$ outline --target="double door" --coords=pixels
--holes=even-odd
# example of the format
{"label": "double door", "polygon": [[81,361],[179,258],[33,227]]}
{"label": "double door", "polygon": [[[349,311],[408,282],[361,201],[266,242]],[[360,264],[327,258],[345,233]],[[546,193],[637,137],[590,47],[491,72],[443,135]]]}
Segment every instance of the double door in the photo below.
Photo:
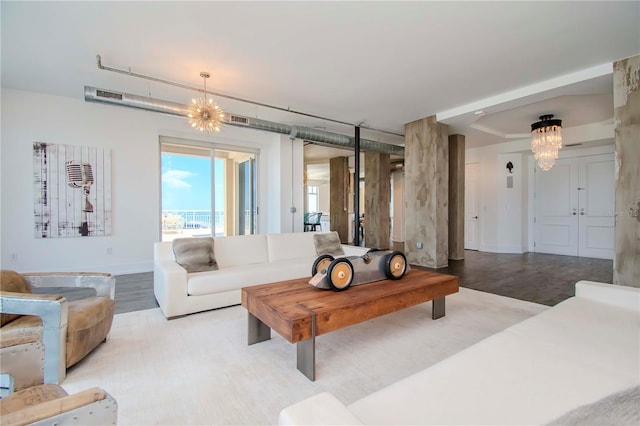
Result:
{"label": "double door", "polygon": [[535,186],[535,252],[609,259],[613,259],[615,195],[614,154],[604,154],[591,156],[558,160],[552,169],[547,172],[536,169]]}

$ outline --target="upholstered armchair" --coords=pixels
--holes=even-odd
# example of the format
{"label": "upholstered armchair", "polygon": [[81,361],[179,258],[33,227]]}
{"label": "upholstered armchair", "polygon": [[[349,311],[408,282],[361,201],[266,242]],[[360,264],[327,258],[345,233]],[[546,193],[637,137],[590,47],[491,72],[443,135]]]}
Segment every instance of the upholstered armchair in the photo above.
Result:
{"label": "upholstered armchair", "polygon": [[117,421],[117,401],[104,390],[96,387],[70,395],[58,385],[45,384],[31,387],[15,392],[4,398],[0,399],[0,423],[4,426],[39,425],[115,425]]}
{"label": "upholstered armchair", "polygon": [[[13,389],[18,390],[38,384],[60,384],[66,375],[66,369],[78,362],[99,345],[107,339],[113,319],[114,311],[115,279],[111,274],[97,273],[25,273],[21,274],[3,269],[0,273],[0,374],[11,374],[13,378]],[[33,294],[32,289],[45,287],[89,287],[95,289],[96,296],[70,302],[60,295]]]}

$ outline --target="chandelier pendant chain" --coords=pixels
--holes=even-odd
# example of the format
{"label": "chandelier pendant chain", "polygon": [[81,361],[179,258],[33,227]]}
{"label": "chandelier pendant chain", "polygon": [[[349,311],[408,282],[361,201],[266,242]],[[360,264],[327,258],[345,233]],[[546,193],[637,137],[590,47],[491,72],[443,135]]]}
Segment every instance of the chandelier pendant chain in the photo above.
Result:
{"label": "chandelier pendant chain", "polygon": [[204,83],[204,99],[206,103],[207,95],[206,82],[210,75],[208,72],[201,72],[200,75],[203,79]]}

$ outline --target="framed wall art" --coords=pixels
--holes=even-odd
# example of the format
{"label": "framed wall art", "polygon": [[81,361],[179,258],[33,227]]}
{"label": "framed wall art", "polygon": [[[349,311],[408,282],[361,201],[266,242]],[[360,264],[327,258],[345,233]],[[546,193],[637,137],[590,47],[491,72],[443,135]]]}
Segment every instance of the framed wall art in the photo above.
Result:
{"label": "framed wall art", "polygon": [[44,238],[100,236],[110,235],[112,228],[111,193],[111,156],[109,150],[93,147],[35,142],[33,146],[34,184],[34,204],[35,238]]}

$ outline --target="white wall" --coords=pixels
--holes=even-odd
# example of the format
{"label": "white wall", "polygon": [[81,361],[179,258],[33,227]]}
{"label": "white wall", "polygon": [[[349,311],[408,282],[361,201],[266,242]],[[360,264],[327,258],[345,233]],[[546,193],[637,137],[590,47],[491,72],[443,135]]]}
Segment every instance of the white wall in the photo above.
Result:
{"label": "white wall", "polygon": [[[529,138],[506,143],[496,144],[478,148],[470,148],[465,151],[465,163],[479,163],[479,220],[480,232],[479,251],[506,253],[521,253],[533,250],[533,214],[534,170],[536,166],[531,154]],[[609,123],[598,123],[585,126],[563,129],[563,144],[570,144],[597,141],[610,141],[610,144],[588,148],[566,148],[560,151],[560,158],[565,158],[611,152],[613,148],[613,126]],[[507,188],[506,181],[507,176],[513,176],[513,188]],[[509,174],[506,165],[510,160],[514,166],[513,173]]]}
{"label": "white wall", "polygon": [[[497,198],[496,215],[497,231],[496,246],[491,251],[502,253],[522,253],[527,251],[527,234],[522,234],[523,224],[526,224],[527,201],[527,170],[524,166],[528,154],[520,153],[510,153],[508,154],[498,154],[498,169],[496,187]],[[506,166],[510,161],[513,166],[511,174]],[[511,187],[507,187],[510,179]]]}
{"label": "white wall", "polygon": [[[152,270],[153,243],[160,238],[159,212],[160,208],[160,164],[159,139],[161,135],[209,141],[234,146],[244,146],[260,150],[258,161],[258,204],[260,211],[258,228],[260,232],[290,232],[293,218],[288,213],[291,201],[291,176],[300,185],[292,203],[299,205],[300,217],[296,222],[302,224],[302,144],[294,149],[292,164],[291,141],[276,134],[227,126],[219,133],[208,135],[193,131],[183,118],[125,108],[89,103],[81,100],[7,89],[3,89],[1,95],[2,112],[0,195],[0,264],[2,268],[20,271],[102,271],[120,274]],[[34,236],[34,196],[32,146],[36,142],[91,146],[110,149],[112,157],[112,193],[113,231],[112,236],[39,239]],[[286,205],[287,219],[280,216]],[[110,247],[112,254],[106,254]],[[284,152],[288,145],[289,153]]]}
{"label": "white wall", "polygon": [[[279,135],[280,149],[279,168],[270,162],[268,166],[270,170],[276,168],[274,172],[278,175],[281,190],[280,197],[280,226],[281,232],[302,232],[304,229],[304,186],[303,177],[304,173],[303,160],[304,156],[303,141],[300,139],[291,140],[287,135]],[[290,212],[293,207],[296,212]],[[271,181],[267,184],[272,185]]]}

